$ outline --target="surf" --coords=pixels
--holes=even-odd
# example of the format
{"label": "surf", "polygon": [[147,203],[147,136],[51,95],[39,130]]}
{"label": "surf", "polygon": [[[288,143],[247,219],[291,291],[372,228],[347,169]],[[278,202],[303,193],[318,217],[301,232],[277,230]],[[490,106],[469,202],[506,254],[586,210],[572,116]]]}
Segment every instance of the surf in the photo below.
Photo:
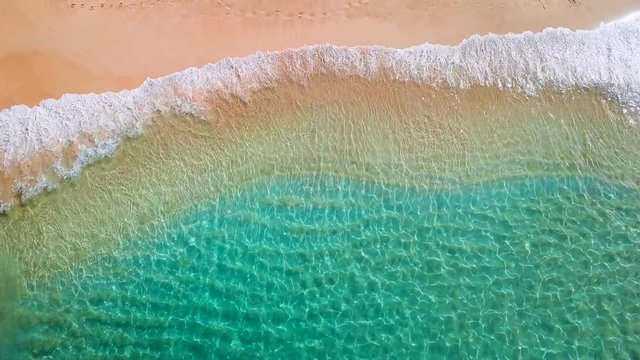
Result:
{"label": "surf", "polygon": [[193,68],[157,79],[149,79],[137,89],[113,93],[74,95],[68,94],[57,100],[45,100],[37,107],[15,106],[0,112],[0,161],[3,166],[0,175],[0,209],[5,212],[16,206],[77,177],[88,164],[112,156],[123,139],[142,135],[158,114],[193,117],[207,121],[215,121],[216,106],[236,98],[248,103],[257,93],[291,83],[306,84],[315,76],[329,76],[343,79],[353,77],[369,80],[383,79],[437,88],[443,86],[465,89],[475,86],[489,86],[533,96],[546,88],[562,92],[574,89],[589,89],[601,92],[605,98],[623,105],[631,124],[638,121],[640,85],[637,74],[640,69],[640,27],[638,21],[618,21],[589,30],[548,29],[540,33],[474,36],[455,46],[423,45],[405,49],[393,49],[373,46],[350,48],[327,45],[311,46],[277,52],[259,52],[250,57],[229,59],[197,69]]}

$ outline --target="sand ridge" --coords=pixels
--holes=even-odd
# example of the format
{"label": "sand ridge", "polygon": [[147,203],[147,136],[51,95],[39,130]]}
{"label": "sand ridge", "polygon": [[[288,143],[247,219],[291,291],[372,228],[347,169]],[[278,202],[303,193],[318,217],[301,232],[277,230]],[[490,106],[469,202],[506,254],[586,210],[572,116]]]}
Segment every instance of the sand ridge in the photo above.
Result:
{"label": "sand ridge", "polygon": [[605,2],[596,0],[569,1],[527,0],[443,1],[388,0],[276,1],[223,0],[209,1],[146,0],[142,1],[59,0],[39,1],[6,0],[0,3],[0,109],[17,104],[34,105],[47,98],[58,98],[64,94],[112,91],[138,87],[147,77],[158,77],[193,66],[199,67],[229,56],[246,56],[258,50],[277,50],[311,44],[329,43],[348,46],[377,44],[392,47],[404,47],[425,43],[455,44],[474,34],[539,31],[546,27],[591,28],[603,21],[611,20],[639,8],[635,0],[614,0]]}

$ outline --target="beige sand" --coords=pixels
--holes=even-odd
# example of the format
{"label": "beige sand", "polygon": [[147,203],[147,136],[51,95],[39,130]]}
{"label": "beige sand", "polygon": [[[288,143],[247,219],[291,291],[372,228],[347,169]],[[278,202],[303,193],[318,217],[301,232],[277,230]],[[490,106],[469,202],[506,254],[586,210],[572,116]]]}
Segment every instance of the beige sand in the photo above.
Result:
{"label": "beige sand", "polygon": [[604,20],[612,20],[640,7],[635,0],[478,0],[474,1],[450,0],[299,0],[295,1],[277,0],[184,0],[105,1],[93,0],[1,0],[0,5],[0,109],[16,104],[34,105],[45,98],[57,98],[66,93],[79,93],[113,91],[136,87],[147,77],[157,77],[193,66],[201,66],[228,56],[243,56],[259,50],[273,50],[319,43],[346,45],[377,44],[394,47],[404,47],[425,42],[455,44],[473,34],[538,31],[546,27],[592,28]]}

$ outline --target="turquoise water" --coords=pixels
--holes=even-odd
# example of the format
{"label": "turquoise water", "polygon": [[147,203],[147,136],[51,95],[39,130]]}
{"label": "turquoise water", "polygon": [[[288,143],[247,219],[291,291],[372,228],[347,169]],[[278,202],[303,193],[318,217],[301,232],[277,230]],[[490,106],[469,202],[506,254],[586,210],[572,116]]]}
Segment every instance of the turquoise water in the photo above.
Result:
{"label": "turquoise water", "polygon": [[90,358],[96,357],[167,358],[451,358],[640,358],[640,193],[585,177],[550,177],[515,179],[441,190],[418,189],[320,175],[310,178],[280,177],[258,182],[153,229],[150,236],[125,243],[111,255],[99,257],[34,289],[17,305],[11,357]]}

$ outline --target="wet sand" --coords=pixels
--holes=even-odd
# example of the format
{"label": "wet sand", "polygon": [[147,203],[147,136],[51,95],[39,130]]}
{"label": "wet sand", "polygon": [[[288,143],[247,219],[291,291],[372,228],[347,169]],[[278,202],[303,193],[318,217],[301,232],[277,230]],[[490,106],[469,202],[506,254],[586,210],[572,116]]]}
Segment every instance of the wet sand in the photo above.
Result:
{"label": "wet sand", "polygon": [[61,0],[37,1],[7,0],[0,2],[0,109],[17,104],[35,105],[46,98],[58,98],[64,94],[112,91],[138,87],[146,77],[158,77],[192,66],[198,67],[231,56],[244,56],[259,50],[274,50],[320,43],[352,46],[377,44],[392,47],[404,47],[424,43],[456,44],[474,34],[538,31],[546,27],[592,28],[602,21],[612,20],[638,8],[636,0],[614,0],[605,2],[596,0],[525,0],[516,2],[497,0],[467,2],[435,0],[421,1],[357,1],[335,0],[319,4],[315,1],[192,1],[156,0],[111,2],[103,1]]}

